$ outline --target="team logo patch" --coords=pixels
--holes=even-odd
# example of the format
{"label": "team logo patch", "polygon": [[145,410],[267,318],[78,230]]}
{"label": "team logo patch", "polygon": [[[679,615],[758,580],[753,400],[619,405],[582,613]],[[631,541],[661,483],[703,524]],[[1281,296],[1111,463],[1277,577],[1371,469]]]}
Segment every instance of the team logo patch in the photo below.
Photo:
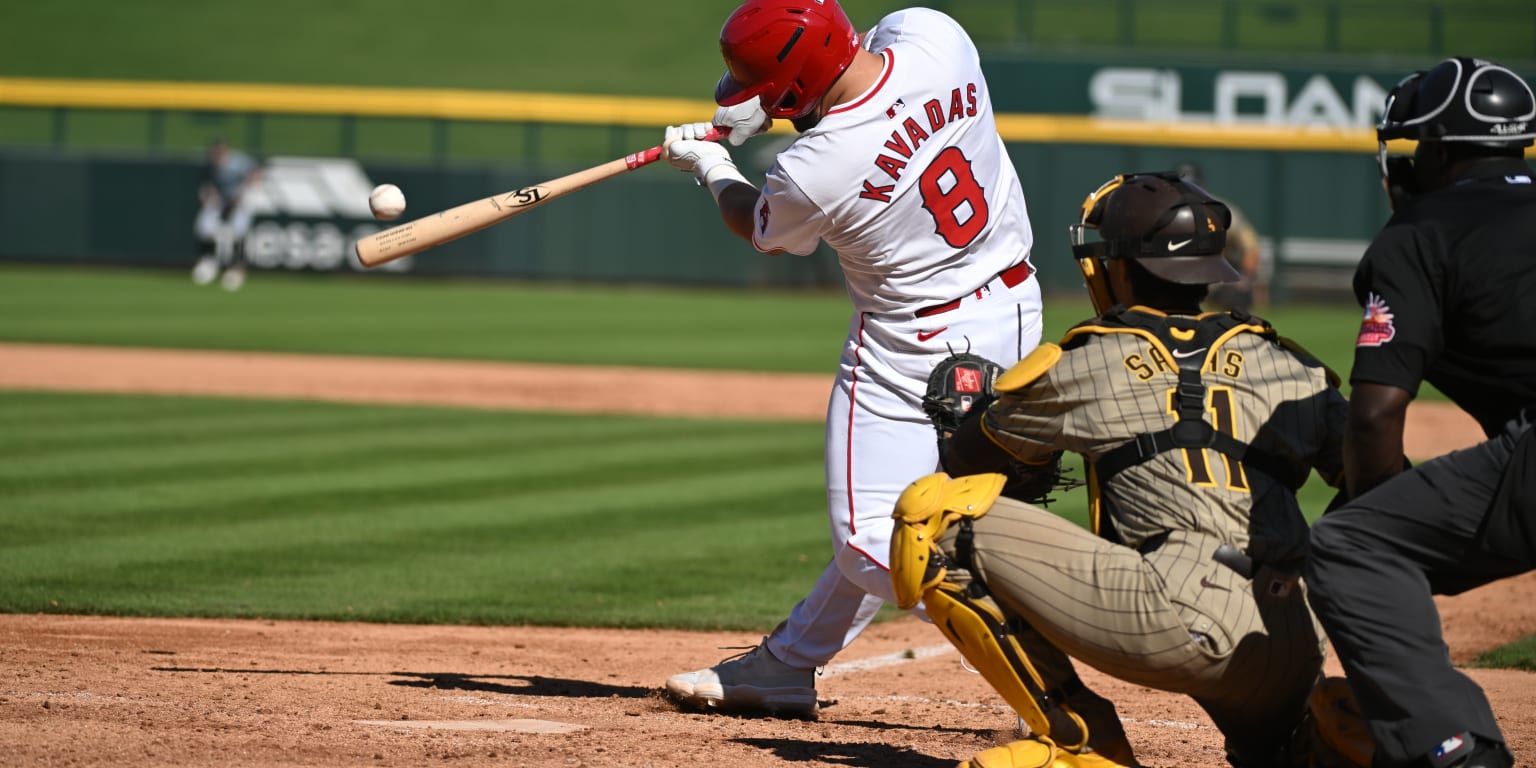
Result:
{"label": "team logo patch", "polygon": [[905,106],[904,100],[898,99],[887,109],[885,113],[889,119],[894,119]]}
{"label": "team logo patch", "polygon": [[762,204],[758,213],[759,223],[759,231],[765,234],[768,227],[771,212],[766,199]]}
{"label": "team logo patch", "polygon": [[1434,753],[1435,758],[1442,758],[1449,754],[1453,753],[1464,745],[1464,740],[1458,735],[1445,740],[1439,744]]}
{"label": "team logo patch", "polygon": [[1379,347],[1395,338],[1394,316],[1384,298],[1374,293],[1369,293],[1357,341],[1357,347]]}
{"label": "team logo patch", "polygon": [[955,368],[954,373],[954,386],[957,392],[982,392],[981,372],[977,370],[962,368]]}

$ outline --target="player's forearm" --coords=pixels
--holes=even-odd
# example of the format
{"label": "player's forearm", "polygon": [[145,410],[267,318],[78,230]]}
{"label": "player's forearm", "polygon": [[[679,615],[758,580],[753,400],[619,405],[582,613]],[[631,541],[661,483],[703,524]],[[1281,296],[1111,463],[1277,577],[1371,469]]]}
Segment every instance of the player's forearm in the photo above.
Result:
{"label": "player's forearm", "polygon": [[744,239],[751,241],[753,229],[753,218],[759,192],[751,183],[737,182],[724,187],[718,195],[717,200],[723,221],[731,232]]}

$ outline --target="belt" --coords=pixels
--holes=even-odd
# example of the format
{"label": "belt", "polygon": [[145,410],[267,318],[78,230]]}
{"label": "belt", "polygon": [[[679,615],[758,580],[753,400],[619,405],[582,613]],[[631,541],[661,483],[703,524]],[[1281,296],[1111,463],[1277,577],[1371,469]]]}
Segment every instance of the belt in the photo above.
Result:
{"label": "belt", "polygon": [[[995,278],[1000,280],[1009,288],[1013,288],[1028,279],[1035,272],[1027,259],[998,273]],[[964,298],[960,297],[946,303],[920,308],[914,313],[918,317],[927,317],[951,311],[959,308]],[[978,288],[975,292],[976,297],[980,298],[982,289]]]}

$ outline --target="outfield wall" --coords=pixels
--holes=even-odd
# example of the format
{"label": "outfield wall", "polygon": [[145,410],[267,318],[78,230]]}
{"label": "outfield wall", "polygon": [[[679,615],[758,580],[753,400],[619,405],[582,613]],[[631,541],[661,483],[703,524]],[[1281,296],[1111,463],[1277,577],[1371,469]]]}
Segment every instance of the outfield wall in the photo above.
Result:
{"label": "outfield wall", "polygon": [[[709,195],[666,167],[652,167],[593,186],[527,214],[381,270],[426,275],[490,276],[567,281],[644,282],[741,287],[823,287],[841,284],[834,255],[824,250],[808,258],[760,255],[725,231]],[[1066,247],[1066,231],[1085,193],[1124,168],[1167,168],[1189,159],[1202,164],[1213,189],[1240,191],[1232,195],[1265,235],[1280,262],[1279,289],[1346,288],[1347,269],[1386,214],[1372,158],[1366,155],[1059,144],[1014,144],[1009,147],[1023,182],[1037,241],[1035,261],[1047,289],[1075,290],[1080,283]],[[197,158],[135,157],[106,154],[0,151],[0,259],[177,268],[191,265],[197,245],[191,233],[202,169]],[[266,157],[267,178],[247,248],[255,268],[326,272],[356,268],[350,243],[382,227],[368,216],[366,197],[373,184],[388,180],[408,191],[408,218],[547,179],[517,168],[444,168],[308,156]]]}
{"label": "outfield wall", "polygon": [[[635,150],[659,138],[660,126],[681,114],[710,114],[709,102],[518,93],[200,83],[148,83],[0,78],[0,108],[44,116],[42,140],[18,143],[14,134],[0,141],[0,259],[184,267],[196,257],[192,232],[203,141],[176,146],[173,116],[222,115],[250,128],[243,137],[268,168],[256,226],[246,244],[257,269],[355,270],[350,243],[377,229],[364,204],[371,185],[389,180],[407,190],[409,218],[544,180]],[[1275,296],[1347,292],[1350,269],[1389,211],[1377,177],[1372,130],[1390,76],[1386,71],[1155,67],[1129,60],[1088,62],[1016,56],[989,63],[1002,134],[1022,179],[1037,240],[1035,261],[1047,289],[1077,290],[1077,271],[1067,259],[1066,229],[1085,194],[1116,173],[1198,163],[1211,190],[1235,203],[1257,227],[1276,266]],[[724,231],[711,200],[686,177],[660,165],[599,184],[526,215],[383,270],[431,275],[493,276],[567,281],[646,282],[742,287],[838,286],[841,279],[833,255],[763,257]],[[432,126],[425,153],[371,152],[362,144],[366,120],[420,119]],[[442,152],[465,122],[520,137],[514,156],[489,159]],[[102,142],[83,141],[72,122],[142,113],[147,131],[138,137],[113,132]],[[750,178],[758,178],[776,146],[792,138],[783,126],[733,153]],[[263,122],[296,116],[315,121],[294,152]],[[598,147],[571,144],[573,133],[595,130]]]}

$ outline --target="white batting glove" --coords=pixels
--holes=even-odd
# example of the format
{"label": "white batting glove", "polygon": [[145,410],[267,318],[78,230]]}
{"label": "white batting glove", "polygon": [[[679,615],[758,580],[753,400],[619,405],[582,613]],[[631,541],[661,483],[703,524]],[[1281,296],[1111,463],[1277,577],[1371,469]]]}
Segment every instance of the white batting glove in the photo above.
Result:
{"label": "white batting glove", "polygon": [[715,141],[701,140],[713,127],[709,122],[667,127],[663,144],[665,158],[671,165],[681,171],[692,173],[699,184],[708,187],[717,200],[722,190],[733,183],[746,181],[734,164],[727,149]]}
{"label": "white batting glove", "polygon": [[724,131],[728,131],[727,140],[734,146],[740,146],[749,138],[767,131],[772,126],[772,120],[762,108],[759,98],[752,98],[745,102],[732,106],[719,108],[715,114],[712,123]]}

